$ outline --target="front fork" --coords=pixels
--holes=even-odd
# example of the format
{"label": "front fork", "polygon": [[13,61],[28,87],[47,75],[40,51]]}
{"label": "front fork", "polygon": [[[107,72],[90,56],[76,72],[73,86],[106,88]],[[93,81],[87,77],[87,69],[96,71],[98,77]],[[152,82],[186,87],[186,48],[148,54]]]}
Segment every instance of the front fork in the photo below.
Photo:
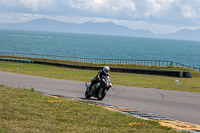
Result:
{"label": "front fork", "polygon": [[87,82],[85,82],[86,90],[87,91],[89,91],[89,86]]}

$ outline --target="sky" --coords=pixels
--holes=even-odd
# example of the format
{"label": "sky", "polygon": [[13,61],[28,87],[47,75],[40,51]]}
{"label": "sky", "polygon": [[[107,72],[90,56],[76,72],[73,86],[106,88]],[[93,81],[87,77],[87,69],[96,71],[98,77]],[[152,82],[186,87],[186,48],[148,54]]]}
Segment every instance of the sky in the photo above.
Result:
{"label": "sky", "polygon": [[52,19],[65,22],[79,23],[89,22],[87,21],[96,22],[112,22],[119,25],[123,25],[135,30],[145,29],[157,34],[161,34],[170,33],[178,31],[182,29],[200,29],[200,0],[0,0],[0,23],[13,23],[24,22],[39,18],[45,18]]}

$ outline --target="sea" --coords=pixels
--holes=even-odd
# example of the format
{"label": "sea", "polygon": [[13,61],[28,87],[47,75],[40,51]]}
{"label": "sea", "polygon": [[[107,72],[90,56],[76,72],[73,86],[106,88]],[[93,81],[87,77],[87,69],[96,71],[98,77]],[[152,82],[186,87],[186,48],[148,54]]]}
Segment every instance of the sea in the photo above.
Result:
{"label": "sea", "polygon": [[49,55],[77,57],[88,58],[113,59],[127,59],[150,60],[163,60],[172,61],[195,67],[200,67],[200,41],[173,40],[167,39],[141,38],[137,37],[113,36],[107,35],[101,35],[85,34],[73,33],[51,32],[33,31],[11,30],[6,30],[0,29],[0,52],[20,53]]}

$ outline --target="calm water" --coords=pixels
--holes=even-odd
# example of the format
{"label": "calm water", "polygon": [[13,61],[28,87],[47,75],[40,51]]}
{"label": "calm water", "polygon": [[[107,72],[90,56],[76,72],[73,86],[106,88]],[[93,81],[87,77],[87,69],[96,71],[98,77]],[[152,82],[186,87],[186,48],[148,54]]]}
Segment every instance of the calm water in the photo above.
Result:
{"label": "calm water", "polygon": [[66,33],[44,32],[25,31],[7,30],[0,30],[0,52],[14,52],[36,54],[56,55],[63,56],[82,57],[99,58],[105,58],[122,59],[161,60],[166,60],[173,61],[197,67],[200,67],[200,42],[190,41],[169,40],[165,39],[156,39],[140,38],[128,37],[110,36],[98,35],[80,34]]}

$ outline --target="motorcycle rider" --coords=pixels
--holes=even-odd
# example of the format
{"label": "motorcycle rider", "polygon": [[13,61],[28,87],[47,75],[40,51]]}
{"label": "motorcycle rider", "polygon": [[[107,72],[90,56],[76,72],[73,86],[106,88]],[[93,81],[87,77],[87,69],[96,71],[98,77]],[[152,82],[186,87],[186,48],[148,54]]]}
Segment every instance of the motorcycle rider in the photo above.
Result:
{"label": "motorcycle rider", "polygon": [[102,76],[109,76],[109,74],[110,68],[107,66],[106,66],[102,69],[104,70],[100,70],[97,75],[93,78],[91,79],[91,83],[89,87],[90,90],[92,86],[98,82],[102,80]]}

